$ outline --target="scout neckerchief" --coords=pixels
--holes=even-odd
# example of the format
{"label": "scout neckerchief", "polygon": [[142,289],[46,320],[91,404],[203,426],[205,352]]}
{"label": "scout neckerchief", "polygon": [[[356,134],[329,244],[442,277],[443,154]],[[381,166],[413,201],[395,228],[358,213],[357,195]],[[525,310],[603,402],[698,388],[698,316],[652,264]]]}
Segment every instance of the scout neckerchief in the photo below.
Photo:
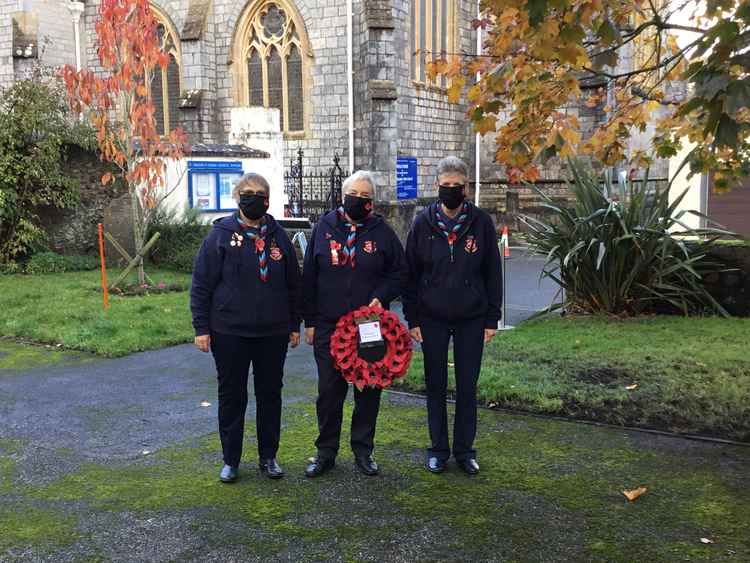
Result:
{"label": "scout neckerchief", "polygon": [[255,249],[258,257],[259,269],[259,277],[262,282],[267,282],[268,276],[268,268],[266,247],[265,240],[268,230],[268,223],[263,219],[259,229],[249,227],[237,216],[237,220],[240,224],[246,237],[255,241]]}
{"label": "scout neckerchief", "polygon": [[352,223],[347,220],[343,207],[337,209],[339,217],[342,221],[344,225],[349,231],[347,236],[346,245],[343,250],[347,260],[350,262],[352,268],[355,268],[356,244],[357,227],[358,228],[364,227],[364,223]]}
{"label": "scout neckerchief", "polygon": [[436,216],[437,224],[441,232],[445,237],[448,243],[449,247],[451,262],[454,262],[454,244],[457,238],[458,234],[461,230],[468,216],[466,203],[464,202],[452,228],[449,229],[448,224],[448,219],[442,212],[440,204],[438,204],[436,211]]}

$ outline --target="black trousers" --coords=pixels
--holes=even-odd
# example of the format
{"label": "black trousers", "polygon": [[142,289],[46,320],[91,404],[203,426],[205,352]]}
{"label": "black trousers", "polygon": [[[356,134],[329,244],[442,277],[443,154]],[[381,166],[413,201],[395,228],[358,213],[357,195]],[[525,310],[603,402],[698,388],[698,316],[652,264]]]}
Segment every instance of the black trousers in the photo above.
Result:
{"label": "black trousers", "polygon": [[[315,443],[318,451],[318,457],[322,459],[334,459],[338,453],[343,415],[343,408],[349,385],[343,378],[340,372],[335,369],[330,351],[330,339],[335,327],[328,325],[316,326],[314,342],[314,354],[318,370],[318,397],[316,403],[319,435]],[[367,387],[360,391],[354,387],[354,407],[351,426],[351,448],[356,456],[366,456],[371,454],[374,447],[374,438],[381,397],[381,390]]]}
{"label": "black trousers", "polygon": [[427,395],[428,420],[431,446],[428,450],[428,456],[446,460],[450,457],[447,408],[448,350],[450,338],[453,337],[456,387],[456,401],[453,436],[453,455],[458,460],[476,457],[476,452],[473,448],[477,423],[477,406],[476,391],[481,365],[484,342],[484,319],[480,318],[452,324],[425,319],[421,320],[422,347]]}
{"label": "black trousers", "polygon": [[280,335],[252,338],[216,333],[211,333],[211,349],[216,363],[218,383],[218,414],[219,430],[225,464],[237,467],[240,462],[243,444],[245,414],[248,401],[248,371],[252,363],[254,389],[256,400],[256,425],[259,459],[275,458],[279,446],[284,362],[286,357],[289,335]]}

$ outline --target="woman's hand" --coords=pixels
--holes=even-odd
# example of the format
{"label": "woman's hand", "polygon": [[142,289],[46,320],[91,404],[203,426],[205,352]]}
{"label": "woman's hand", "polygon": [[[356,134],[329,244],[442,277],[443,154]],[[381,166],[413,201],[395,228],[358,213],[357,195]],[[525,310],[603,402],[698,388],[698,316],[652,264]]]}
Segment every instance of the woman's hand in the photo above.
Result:
{"label": "woman's hand", "polygon": [[484,343],[486,344],[490,342],[496,334],[496,330],[492,329],[487,329],[487,327],[484,331]]}
{"label": "woman's hand", "polygon": [[210,335],[195,336],[194,342],[196,346],[200,351],[205,353],[209,352],[210,344]]}
{"label": "woman's hand", "polygon": [[415,327],[410,330],[410,333],[413,339],[418,342],[421,343],[423,342],[421,331],[421,327]]}
{"label": "woman's hand", "polygon": [[374,307],[383,308],[381,303],[379,299],[377,298],[373,298],[369,305],[369,307]]}
{"label": "woman's hand", "polygon": [[308,345],[312,345],[314,341],[315,327],[308,327],[306,328],[305,329],[305,340]]}
{"label": "woman's hand", "polygon": [[291,332],[290,335],[289,340],[291,348],[295,348],[299,345],[300,341],[300,333],[298,332]]}

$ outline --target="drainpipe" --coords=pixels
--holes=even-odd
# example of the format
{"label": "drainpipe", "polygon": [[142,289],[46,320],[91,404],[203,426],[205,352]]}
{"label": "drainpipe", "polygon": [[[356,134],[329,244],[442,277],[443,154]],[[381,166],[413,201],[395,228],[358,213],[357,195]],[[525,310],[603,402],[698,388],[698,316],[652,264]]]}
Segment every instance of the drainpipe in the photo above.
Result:
{"label": "drainpipe", "polygon": [[349,159],[349,174],[354,173],[354,105],[353,82],[353,0],[347,0],[347,81],[348,103],[348,137]]}
{"label": "drainpipe", "polygon": [[[480,179],[481,169],[481,135],[476,132],[475,139],[475,204],[478,208],[479,204],[481,185]],[[477,56],[481,56],[482,52],[482,30],[481,26],[477,26],[477,39],[476,50]],[[480,6],[481,0],[477,0],[477,20],[481,19],[481,11]],[[477,71],[476,78],[477,84],[481,78],[481,73]]]}
{"label": "drainpipe", "polygon": [[75,48],[76,64],[76,70],[81,71],[81,53],[80,30],[80,19],[84,9],[84,2],[74,0],[68,3],[68,8],[71,14],[74,27]]}

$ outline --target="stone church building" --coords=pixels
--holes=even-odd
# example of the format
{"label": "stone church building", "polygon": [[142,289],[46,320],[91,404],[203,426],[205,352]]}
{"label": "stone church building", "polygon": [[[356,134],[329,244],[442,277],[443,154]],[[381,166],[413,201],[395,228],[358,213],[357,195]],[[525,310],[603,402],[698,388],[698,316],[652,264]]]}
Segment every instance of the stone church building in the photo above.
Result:
{"label": "stone church building", "polygon": [[[511,222],[519,210],[533,213],[539,199],[531,189],[499,183],[500,169],[492,160],[494,142],[490,135],[478,144],[466,117],[466,104],[449,104],[444,81],[431,82],[424,71],[431,56],[443,53],[477,53],[477,32],[471,25],[477,10],[477,0],[154,0],[152,4],[171,63],[150,84],[160,130],[183,126],[193,145],[233,143],[237,126],[254,127],[254,123],[232,123],[238,108],[256,108],[245,116],[263,116],[263,108],[276,108],[279,165],[289,172],[301,149],[303,171],[326,176],[338,154],[344,175],[351,169],[374,170],[380,185],[381,208],[403,233],[417,208],[433,195],[434,164],[445,155],[457,155],[469,163],[473,182],[476,155],[480,155],[481,204],[494,213],[499,222]],[[99,0],[0,0],[0,87],[10,85],[39,63],[54,67],[65,63],[96,70],[98,65],[94,42]],[[416,192],[407,200],[397,201],[397,158],[416,159]],[[699,177],[694,179],[694,208],[710,212],[723,204]],[[543,171],[542,187],[554,197],[566,198],[560,170],[552,165]],[[604,118],[600,108],[581,108],[574,108],[585,130]],[[744,211],[750,201],[746,187],[738,192]],[[264,146],[248,141],[250,148],[265,150]],[[737,204],[723,207],[736,214]],[[747,231],[744,219],[737,226]]]}
{"label": "stone church building", "polygon": [[[444,82],[432,82],[425,76],[425,64],[431,53],[476,52],[476,33],[471,24],[477,10],[476,0],[352,0],[352,51],[348,47],[346,0],[159,0],[152,3],[172,62],[151,84],[159,125],[164,131],[182,125],[193,143],[227,143],[230,135],[232,107],[257,106],[279,109],[286,163],[302,149],[305,170],[328,170],[337,152],[345,173],[350,168],[349,133],[348,63],[351,55],[354,153],[353,169],[373,169],[378,175],[383,200],[395,200],[396,156],[417,157],[420,196],[430,195],[434,165],[443,155],[457,155],[473,163],[475,138],[465,117],[465,105],[448,103]],[[96,70],[98,63],[94,45],[98,0],[0,0],[0,87],[20,77],[35,60],[54,67],[66,63]]]}

